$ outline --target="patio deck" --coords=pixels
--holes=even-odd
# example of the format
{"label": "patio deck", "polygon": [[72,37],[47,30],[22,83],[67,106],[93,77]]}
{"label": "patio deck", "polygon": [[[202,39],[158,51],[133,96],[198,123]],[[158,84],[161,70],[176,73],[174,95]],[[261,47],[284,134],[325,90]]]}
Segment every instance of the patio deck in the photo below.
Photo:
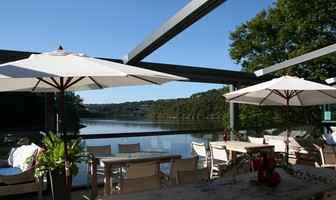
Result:
{"label": "patio deck", "polygon": [[[102,195],[96,199],[101,200],[106,200],[113,199],[117,200],[150,199],[157,197],[161,199],[209,199],[209,197],[216,199],[219,197],[225,197],[229,199],[253,199],[257,200],[262,199],[301,199],[307,197],[314,196],[318,199],[323,196],[324,191],[334,189],[336,186],[333,184],[328,184],[313,182],[292,177],[281,169],[276,170],[281,174],[282,180],[279,185],[275,188],[268,187],[263,184],[253,185],[248,181],[257,176],[255,171],[253,172],[242,174],[236,177],[236,183],[232,183],[232,177],[224,177],[220,179],[216,179],[212,183],[197,187],[193,184],[187,184],[179,186],[172,186],[155,190],[149,190],[124,194],[117,194],[105,197],[103,196],[103,187],[98,187],[98,194]],[[329,179],[335,181],[335,170],[330,169],[318,168],[301,165],[295,165],[295,169],[321,176],[331,178]],[[72,200],[91,200],[91,190],[87,190],[85,188],[81,190],[74,190],[72,193]],[[33,194],[30,196],[20,196],[8,198],[6,199],[16,199],[21,200],[25,199],[32,200],[38,198]],[[46,194],[42,196],[44,200],[50,200],[52,199],[50,194]]]}
{"label": "patio deck", "polygon": [[[79,189],[72,191],[72,200],[91,200],[91,190],[87,190],[86,188],[82,189]],[[0,197],[0,200],[36,200],[37,198],[37,194],[35,193],[29,193],[31,194],[26,194],[11,196],[4,197]],[[43,200],[52,200],[52,197],[50,193],[44,193],[43,196]],[[98,187],[98,194],[101,195],[103,194],[103,187]]]}

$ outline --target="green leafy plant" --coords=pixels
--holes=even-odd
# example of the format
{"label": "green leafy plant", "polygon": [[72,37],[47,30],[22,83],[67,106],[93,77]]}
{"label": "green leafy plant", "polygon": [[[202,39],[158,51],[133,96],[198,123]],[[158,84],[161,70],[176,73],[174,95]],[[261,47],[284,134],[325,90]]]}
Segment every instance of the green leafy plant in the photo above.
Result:
{"label": "green leafy plant", "polygon": [[[32,156],[27,159],[27,161],[35,160],[38,162],[38,166],[36,168],[35,176],[40,177],[49,171],[54,172],[61,174],[65,173],[65,167],[64,146],[64,142],[62,138],[51,132],[49,132],[48,136],[44,137],[42,141],[44,147],[36,156]],[[86,162],[87,160],[88,153],[84,151],[81,145],[81,138],[77,138],[74,142],[68,142],[68,158],[70,166],[70,171],[75,177],[78,173],[78,167],[76,163],[82,162]]]}
{"label": "green leafy plant", "polygon": [[227,127],[229,128],[224,129],[224,132],[231,133],[233,133],[234,136],[236,141],[242,141],[244,140],[244,136],[237,131],[233,128],[231,127]]}
{"label": "green leafy plant", "polygon": [[299,170],[294,170],[291,164],[281,163],[276,165],[278,166],[277,167],[282,169],[291,176],[300,179],[305,180],[311,182],[320,182],[326,184],[330,184],[335,185],[336,183],[332,180],[325,177],[319,176],[313,175],[315,174],[310,174],[309,172],[305,172],[305,173]]}

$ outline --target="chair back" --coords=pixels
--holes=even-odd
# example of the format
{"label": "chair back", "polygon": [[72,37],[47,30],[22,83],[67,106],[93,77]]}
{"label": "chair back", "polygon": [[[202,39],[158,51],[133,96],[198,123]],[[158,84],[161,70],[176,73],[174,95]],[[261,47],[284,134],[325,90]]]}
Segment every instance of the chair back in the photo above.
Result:
{"label": "chair back", "polygon": [[136,143],[132,144],[118,144],[118,149],[120,153],[123,153],[136,152],[140,151],[140,143]]}
{"label": "chair back", "polygon": [[121,180],[120,189],[121,193],[138,191],[152,189],[156,189],[161,187],[161,185],[159,173],[159,163],[152,161],[153,162],[137,163],[130,163],[126,164],[125,170],[126,172],[126,178]]}
{"label": "chair back", "polygon": [[[105,155],[112,154],[111,145],[101,145],[99,146],[87,146],[87,152],[91,153],[93,156],[102,155],[107,154]],[[88,190],[91,183],[90,176],[91,178],[91,166],[90,162],[88,162],[87,169],[87,188]],[[104,176],[104,169],[97,164],[97,167],[96,172],[97,176],[102,177]]]}
{"label": "chair back", "polygon": [[172,184],[172,183],[176,182],[176,172],[178,171],[182,171],[193,170],[197,169],[198,160],[198,156],[195,157],[179,159],[172,159],[171,163],[170,172],[170,182],[168,183]]}
{"label": "chair back", "polygon": [[320,149],[322,164],[323,165],[328,165],[330,164],[335,165],[336,163],[336,156],[335,151],[333,146],[325,145]]}
{"label": "chair back", "polygon": [[336,189],[328,191],[326,191],[324,193],[323,200],[335,200],[336,198]]}
{"label": "chair back", "polygon": [[264,137],[259,138],[261,137],[256,137],[248,136],[248,138],[249,142],[259,144],[264,144]]}
{"label": "chair back", "polygon": [[202,163],[203,167],[207,167],[208,165],[208,159],[209,155],[204,142],[203,143],[199,143],[191,141],[193,142],[191,142],[192,150],[192,155],[195,156],[199,156],[200,161],[202,161]]}
{"label": "chair back", "polygon": [[93,156],[101,154],[110,154],[112,153],[111,146],[112,145],[103,145],[99,146],[87,146],[87,151],[91,153]]}
{"label": "chair back", "polygon": [[153,161],[152,162],[136,163],[130,163],[126,164],[125,170],[126,174],[126,179],[134,178],[147,177],[157,175],[159,174],[159,165],[157,162]]}
{"label": "chair back", "polygon": [[[132,192],[147,190],[152,189],[157,189],[161,187],[160,176],[158,175],[153,175],[155,176],[143,177],[138,178],[124,179],[122,182],[123,187],[122,185],[121,193],[125,193]],[[139,198],[141,199],[140,196]]]}
{"label": "chair back", "polygon": [[217,171],[220,175],[220,166],[224,166],[228,164],[229,158],[228,160],[228,155],[225,147],[213,145],[211,143],[209,144],[211,156],[211,167],[210,174],[211,178],[214,178],[214,171]]}
{"label": "chair back", "polygon": [[207,157],[207,152],[206,147],[204,141],[203,143],[199,143],[191,141],[193,142],[191,142],[192,148],[192,152],[194,156],[198,156]]}
{"label": "chair back", "polygon": [[274,152],[276,152],[285,153],[286,151],[286,146],[285,141],[276,139],[269,139],[268,144],[270,145],[274,145]]}
{"label": "chair back", "polygon": [[217,161],[221,161],[228,162],[228,155],[226,149],[224,147],[213,145],[210,144],[209,147],[210,145],[211,158],[211,162],[214,163],[215,163],[217,159]]}
{"label": "chair back", "polygon": [[202,168],[200,169],[191,170],[183,171],[178,171],[176,172],[177,174],[176,180],[178,185],[183,184],[193,183],[200,182],[204,182],[209,180],[210,178],[209,168]]}

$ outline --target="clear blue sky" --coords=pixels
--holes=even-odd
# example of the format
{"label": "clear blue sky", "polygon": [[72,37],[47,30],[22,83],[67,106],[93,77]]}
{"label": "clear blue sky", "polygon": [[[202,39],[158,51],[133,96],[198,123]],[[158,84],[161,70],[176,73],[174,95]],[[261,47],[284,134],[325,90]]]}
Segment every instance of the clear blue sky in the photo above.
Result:
{"label": "clear blue sky", "polygon": [[[0,15],[1,28],[0,35],[0,49],[9,50],[41,52],[47,52],[54,51],[61,44],[66,51],[82,53],[95,57],[120,59],[145,39],[182,8],[190,2],[190,0],[101,0],[97,1],[81,0],[67,0],[47,1],[39,0],[33,1],[11,0],[0,1],[1,10]],[[240,66],[234,64],[229,55],[229,33],[235,30],[236,26],[251,19],[263,9],[273,6],[274,0],[228,0],[221,5],[147,57],[142,61],[193,66],[229,70],[240,71]],[[75,92],[84,99],[84,103],[118,103],[132,101],[184,98],[196,93],[224,87],[220,84],[191,83],[179,82],[171,82],[162,85],[138,86],[111,88],[102,90]]]}

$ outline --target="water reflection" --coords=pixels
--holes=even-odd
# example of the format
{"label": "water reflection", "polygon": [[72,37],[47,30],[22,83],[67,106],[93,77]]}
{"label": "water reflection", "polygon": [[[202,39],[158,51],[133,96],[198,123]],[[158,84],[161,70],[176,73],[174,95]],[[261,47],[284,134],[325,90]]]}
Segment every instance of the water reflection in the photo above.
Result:
{"label": "water reflection", "polygon": [[214,129],[223,127],[220,120],[148,120],[144,119],[124,118],[119,118],[117,119],[81,119],[81,123],[87,127],[81,129],[80,132],[82,134],[105,133],[114,133],[135,132],[158,131],[183,130],[208,129]]}

